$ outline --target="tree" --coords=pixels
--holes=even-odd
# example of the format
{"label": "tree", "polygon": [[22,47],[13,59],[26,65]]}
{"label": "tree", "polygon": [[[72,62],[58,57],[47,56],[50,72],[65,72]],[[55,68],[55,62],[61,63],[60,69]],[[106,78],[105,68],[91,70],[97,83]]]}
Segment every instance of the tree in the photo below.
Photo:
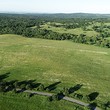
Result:
{"label": "tree", "polygon": [[4,92],[5,90],[5,86],[3,85],[1,86],[0,84],[0,92]]}
{"label": "tree", "polygon": [[52,96],[48,96],[50,97],[47,97],[47,99],[50,103],[52,100]]}
{"label": "tree", "polygon": [[58,96],[59,95],[55,94],[53,95],[52,96],[52,100],[57,101],[58,101]]}
{"label": "tree", "polygon": [[0,92],[5,92],[6,88],[6,83],[7,82],[3,81],[1,82],[0,83]]}
{"label": "tree", "polygon": [[63,88],[63,94],[67,96],[69,95],[69,89],[67,88]]}
{"label": "tree", "polygon": [[16,89],[19,85],[17,81],[13,84]]}
{"label": "tree", "polygon": [[27,90],[31,90],[33,88],[31,84],[27,84],[26,87]]}
{"label": "tree", "polygon": [[106,110],[108,110],[110,107],[110,101],[108,101],[108,102],[104,104]]}
{"label": "tree", "polygon": [[23,90],[27,89],[26,88],[25,84],[21,84],[23,85],[20,85],[20,88]]}
{"label": "tree", "polygon": [[44,85],[42,84],[40,84],[38,88],[38,90],[43,91],[44,89]]}

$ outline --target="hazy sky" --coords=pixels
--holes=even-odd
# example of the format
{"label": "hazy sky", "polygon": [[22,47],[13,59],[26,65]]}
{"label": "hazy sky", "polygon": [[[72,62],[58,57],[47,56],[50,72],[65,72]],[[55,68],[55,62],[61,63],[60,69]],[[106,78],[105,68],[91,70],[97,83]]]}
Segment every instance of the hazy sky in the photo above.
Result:
{"label": "hazy sky", "polygon": [[94,13],[109,13],[110,15],[110,0],[0,0],[0,12],[30,12],[39,13],[37,12],[42,13],[73,13],[77,12]]}

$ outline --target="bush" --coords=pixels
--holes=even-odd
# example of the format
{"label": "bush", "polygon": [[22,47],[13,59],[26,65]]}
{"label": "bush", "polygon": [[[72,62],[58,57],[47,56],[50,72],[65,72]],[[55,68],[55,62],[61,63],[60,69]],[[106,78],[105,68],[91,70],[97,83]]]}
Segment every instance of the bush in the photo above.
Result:
{"label": "bush", "polygon": [[90,108],[86,106],[85,105],[84,110],[90,110]]}
{"label": "bush", "polygon": [[48,88],[46,88],[46,91],[49,92],[51,90]]}
{"label": "bush", "polygon": [[69,95],[69,89],[67,88],[63,88],[63,94],[67,96]]}
{"label": "bush", "polygon": [[52,100],[57,101],[58,101],[58,95],[52,95]]}
{"label": "bush", "polygon": [[26,88],[25,84],[21,84],[23,85],[20,85],[20,88],[23,90],[27,89]]}
{"label": "bush", "polygon": [[5,86],[0,86],[0,92],[4,92],[5,90]]}
{"label": "bush", "polygon": [[52,100],[52,96],[48,97],[47,98],[47,99],[50,103]]}
{"label": "bush", "polygon": [[13,84],[16,89],[18,86],[18,82],[16,82]]}
{"label": "bush", "polygon": [[25,89],[26,88],[28,90],[32,90],[32,86],[33,85],[30,84],[26,85]]}
{"label": "bush", "polygon": [[44,89],[44,85],[42,84],[40,84],[40,87],[39,85],[38,90],[43,91]]}

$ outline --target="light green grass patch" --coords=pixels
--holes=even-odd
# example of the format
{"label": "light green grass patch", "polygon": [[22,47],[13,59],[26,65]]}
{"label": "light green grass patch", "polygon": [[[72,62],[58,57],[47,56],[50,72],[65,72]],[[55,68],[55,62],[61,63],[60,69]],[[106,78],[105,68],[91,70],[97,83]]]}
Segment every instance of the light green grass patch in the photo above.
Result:
{"label": "light green grass patch", "polygon": [[[64,33],[76,34],[77,35],[84,34],[88,36],[89,37],[98,35],[98,33],[92,30],[93,31],[83,31],[82,28],[68,29],[61,27],[56,27],[52,26],[47,23],[47,24],[41,26],[42,29],[52,30],[53,32]],[[90,28],[90,27],[89,26],[89,28]]]}

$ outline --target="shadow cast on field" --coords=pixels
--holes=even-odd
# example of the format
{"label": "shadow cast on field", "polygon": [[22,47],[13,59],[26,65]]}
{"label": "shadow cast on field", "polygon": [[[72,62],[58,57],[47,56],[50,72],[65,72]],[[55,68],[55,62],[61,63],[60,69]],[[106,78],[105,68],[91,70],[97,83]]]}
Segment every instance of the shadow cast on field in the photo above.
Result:
{"label": "shadow cast on field", "polygon": [[65,96],[62,92],[60,93],[58,93],[58,100],[60,100],[64,98]]}
{"label": "shadow cast on field", "polygon": [[10,72],[0,75],[0,81],[1,81],[7,78],[8,77],[9,77]]}
{"label": "shadow cast on field", "polygon": [[97,92],[93,92],[88,95],[90,101],[92,101],[96,99],[98,97],[99,93]]}
{"label": "shadow cast on field", "polygon": [[0,75],[0,86],[2,90],[2,91],[6,92],[14,90],[20,88],[18,89],[22,89],[17,91],[18,93],[21,92],[22,92],[28,88],[29,89],[33,89],[38,87],[41,83],[36,83],[36,80],[22,80],[24,81],[12,80],[8,81],[4,80],[5,78],[6,80],[7,76],[8,78],[11,73],[10,72],[3,74]]}
{"label": "shadow cast on field", "polygon": [[56,82],[44,88],[46,89],[44,90],[48,89],[50,91],[56,89],[56,86],[61,83],[60,81],[58,82]]}
{"label": "shadow cast on field", "polygon": [[36,88],[42,83],[38,83],[34,82],[37,80],[26,80],[18,82],[19,87],[20,86],[24,84],[26,86],[27,85],[31,85],[32,88]]}
{"label": "shadow cast on field", "polygon": [[73,87],[69,88],[69,94],[73,93],[78,90],[83,86],[82,84],[78,84]]}
{"label": "shadow cast on field", "polygon": [[91,109],[89,110],[95,110],[97,106],[97,103],[93,102],[94,103],[90,103],[88,107]]}

